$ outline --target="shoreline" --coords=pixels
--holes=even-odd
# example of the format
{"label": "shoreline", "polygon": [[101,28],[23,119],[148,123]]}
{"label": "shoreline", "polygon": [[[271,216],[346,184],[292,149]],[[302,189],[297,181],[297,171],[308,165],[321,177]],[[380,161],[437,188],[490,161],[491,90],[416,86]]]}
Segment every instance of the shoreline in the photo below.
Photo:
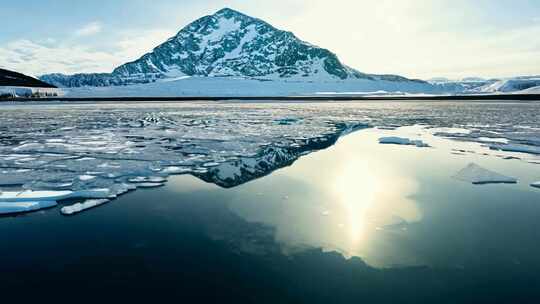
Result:
{"label": "shoreline", "polygon": [[67,102],[86,102],[90,101],[94,102],[127,101],[294,101],[392,101],[540,101],[540,94],[499,94],[495,95],[491,94],[489,95],[445,95],[423,96],[320,96],[198,96],[145,97],[64,97],[36,98],[24,98],[26,97],[0,99],[0,102]]}

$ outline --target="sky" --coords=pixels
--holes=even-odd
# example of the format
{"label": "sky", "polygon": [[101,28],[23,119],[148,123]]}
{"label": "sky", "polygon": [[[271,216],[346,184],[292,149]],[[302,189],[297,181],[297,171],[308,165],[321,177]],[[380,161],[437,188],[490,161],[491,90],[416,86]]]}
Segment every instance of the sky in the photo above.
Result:
{"label": "sky", "polygon": [[413,78],[445,77],[455,79],[466,77],[507,77],[521,75],[540,75],[540,1],[536,0],[289,0],[258,1],[250,0],[223,1],[219,0],[102,0],[83,1],[62,0],[20,0],[16,1],[3,1],[0,11],[0,67],[36,76],[49,73],[111,72],[114,67],[138,58],[178,32],[183,27],[202,16],[212,14],[225,6],[264,20],[278,28],[291,31],[301,39],[330,50],[338,55],[342,62],[362,72],[383,74],[391,73]]}

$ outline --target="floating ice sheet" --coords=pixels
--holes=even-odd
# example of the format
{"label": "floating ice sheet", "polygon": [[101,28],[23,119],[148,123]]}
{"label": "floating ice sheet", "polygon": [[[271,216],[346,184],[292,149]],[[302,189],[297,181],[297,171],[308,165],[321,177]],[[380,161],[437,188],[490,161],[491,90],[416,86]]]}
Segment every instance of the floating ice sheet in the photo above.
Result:
{"label": "floating ice sheet", "polygon": [[517,179],[510,177],[491,171],[480,166],[474,163],[470,163],[470,164],[458,172],[454,177],[457,179],[475,184],[505,183],[517,183]]}
{"label": "floating ice sheet", "polygon": [[0,202],[0,214],[8,214],[28,212],[35,211],[42,209],[49,208],[53,207],[57,205],[57,201],[25,201],[23,202]]}
{"label": "floating ice sheet", "polygon": [[65,199],[72,197],[73,193],[72,191],[5,191],[0,193],[0,202],[26,202],[49,201],[55,201]]}
{"label": "floating ice sheet", "polygon": [[414,145],[418,147],[429,147],[429,145],[425,143],[421,140],[412,140],[408,138],[398,137],[393,136],[389,137],[385,137],[379,138],[379,143],[382,144],[386,144],[407,145]]}
{"label": "floating ice sheet", "polygon": [[155,188],[160,187],[165,185],[163,183],[149,182],[143,182],[145,183],[141,183],[137,184],[137,188]]}
{"label": "floating ice sheet", "polygon": [[511,144],[494,144],[489,146],[490,148],[494,150],[498,150],[510,152],[517,152],[533,154],[540,154],[540,147],[536,146],[525,145]]}
{"label": "floating ice sheet", "polygon": [[531,186],[536,188],[540,188],[540,181],[535,182],[531,183]]}
{"label": "floating ice sheet", "polygon": [[62,207],[61,209],[61,213],[65,215],[70,215],[81,212],[88,209],[93,208],[98,206],[109,202],[111,200],[107,199],[88,199],[82,203],[78,203],[68,206]]}

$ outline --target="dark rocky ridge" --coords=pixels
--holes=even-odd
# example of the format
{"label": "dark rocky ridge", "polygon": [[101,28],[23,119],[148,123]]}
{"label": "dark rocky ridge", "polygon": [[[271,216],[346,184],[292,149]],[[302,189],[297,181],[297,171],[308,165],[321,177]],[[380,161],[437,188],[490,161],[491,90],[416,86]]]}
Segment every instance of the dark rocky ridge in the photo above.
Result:
{"label": "dark rocky ridge", "polygon": [[0,68],[0,86],[7,86],[26,87],[49,88],[56,88],[55,86],[45,82],[29,76],[16,72]]}

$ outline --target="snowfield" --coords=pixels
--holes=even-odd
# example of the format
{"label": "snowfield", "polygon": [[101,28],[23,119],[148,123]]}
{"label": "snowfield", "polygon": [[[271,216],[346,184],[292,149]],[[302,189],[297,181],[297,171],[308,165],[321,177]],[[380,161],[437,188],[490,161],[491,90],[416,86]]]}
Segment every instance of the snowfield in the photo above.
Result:
{"label": "snowfield", "polygon": [[329,81],[295,81],[275,80],[271,81],[263,80],[225,77],[184,77],[174,80],[160,80],[153,83],[121,86],[62,88],[65,97],[82,97],[86,98],[101,97],[174,97],[178,96],[197,97],[217,96],[222,97],[233,97],[237,96],[250,97],[317,96],[340,95],[393,95],[416,94],[442,94],[446,91],[444,87],[435,86],[419,82],[399,82],[380,80],[376,81],[365,79],[356,79],[339,81],[335,80]]}

